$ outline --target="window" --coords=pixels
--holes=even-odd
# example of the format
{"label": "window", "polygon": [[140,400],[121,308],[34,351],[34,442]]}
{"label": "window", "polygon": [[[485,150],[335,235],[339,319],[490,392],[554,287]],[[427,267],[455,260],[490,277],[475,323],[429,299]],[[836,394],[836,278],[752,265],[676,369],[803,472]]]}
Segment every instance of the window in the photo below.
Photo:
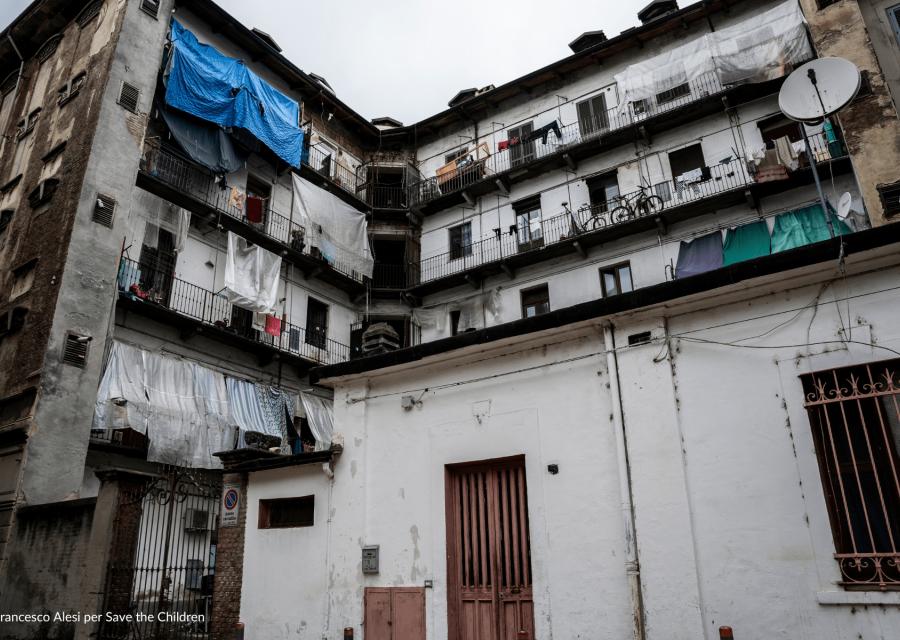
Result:
{"label": "window", "polygon": [[50,201],[59,185],[59,180],[55,178],[47,178],[39,183],[35,188],[28,196],[29,203],[32,208],[36,208]]}
{"label": "window", "polygon": [[703,170],[705,167],[705,160],[703,154],[701,144],[695,144],[688,147],[671,152],[668,155],[673,178],[677,181],[679,177],[697,170]]}
{"label": "window", "polygon": [[808,415],[830,520],[842,585],[847,588],[880,590],[900,587],[900,501],[900,482],[897,475],[900,465],[897,444],[900,439],[900,358],[888,361],[842,368],[801,376]]}
{"label": "window", "polygon": [[775,149],[775,141],[783,137],[787,137],[792,143],[801,141],[802,137],[799,124],[779,115],[760,121],[758,125],[767,149]]}
{"label": "window", "polygon": [[632,109],[635,116],[640,116],[648,114],[650,110],[650,104],[649,99],[642,99],[637,101],[632,102]]}
{"label": "window", "polygon": [[76,21],[80,28],[84,28],[88,23],[98,16],[103,3],[102,0],[97,0],[83,9],[81,13],[77,16]]}
{"label": "window", "polygon": [[33,412],[33,408],[36,397],[36,388],[32,387],[18,394],[4,398],[0,402],[0,426],[2,426],[13,423],[31,416]]}
{"label": "window", "polygon": [[468,147],[464,146],[456,150],[444,155],[444,161],[445,165],[450,163],[464,156],[468,153]]}
{"label": "window", "polygon": [[885,216],[894,216],[900,213],[900,181],[895,183],[884,185],[878,185],[877,188]]}
{"label": "window", "polygon": [[61,87],[58,92],[58,105],[62,105],[68,102],[76,96],[84,84],[86,79],[86,72],[81,72],[75,76],[67,83]]}
{"label": "window", "polygon": [[34,128],[42,109],[39,107],[30,112],[26,117],[19,121],[17,128],[17,138],[20,140],[30,133]]}
{"label": "window", "polygon": [[141,0],[141,9],[146,13],[154,17],[154,18],[158,16],[158,12],[160,7],[160,0]]}
{"label": "window", "polygon": [[28,308],[21,306],[15,308],[0,315],[0,339],[8,335],[14,334],[23,328],[28,314]]}
{"label": "window", "polygon": [[543,230],[541,222],[541,210],[540,195],[512,205],[516,212],[516,229],[518,249],[521,252],[544,246]]}
{"label": "window", "polygon": [[534,159],[535,153],[535,149],[534,142],[528,140],[533,130],[533,124],[530,122],[508,130],[508,140],[510,143],[510,166],[514,167],[521,164],[529,162]]}
{"label": "window", "polygon": [[35,275],[35,270],[38,260],[35,258],[21,265],[13,270],[13,281],[10,293],[10,301],[28,292],[32,287]]}
{"label": "window", "polygon": [[633,286],[630,267],[628,262],[608,267],[600,268],[600,274],[603,297],[608,297],[629,292],[633,290]]}
{"label": "window", "polygon": [[590,196],[590,200],[592,207],[595,211],[605,212],[609,210],[620,194],[617,176],[617,171],[609,172],[588,180],[587,184]]}
{"label": "window", "polygon": [[523,318],[528,318],[550,312],[549,291],[547,284],[529,289],[521,291],[522,312]]}
{"label": "window", "polygon": [[123,81],[120,89],[120,93],[117,101],[120,106],[133,113],[137,113],[139,102],[140,90],[135,86],[127,82]]}
{"label": "window", "polygon": [[685,96],[689,96],[691,92],[689,84],[686,82],[665,91],[661,92],[656,95],[657,103],[661,105],[677,100],[677,99]]}
{"label": "window", "polygon": [[57,34],[52,36],[40,47],[34,57],[41,63],[46,61],[55,53],[62,38],[62,34]]}
{"label": "window", "polygon": [[451,335],[454,336],[458,335],[459,331],[459,327],[461,314],[461,310],[457,309],[449,312],[451,328]]}
{"label": "window", "polygon": [[4,233],[11,221],[14,214],[14,209],[5,209],[0,212],[0,236]]}
{"label": "window", "polygon": [[259,512],[258,529],[306,527],[314,526],[314,495],[300,497],[275,499],[263,499],[259,501]]}
{"label": "window", "polygon": [[824,8],[836,3],[840,1],[841,0],[817,0],[818,9],[824,9]]}
{"label": "window", "polygon": [[608,129],[609,125],[605,96],[603,93],[576,104],[580,132],[582,136],[587,136]]}
{"label": "window", "polygon": [[449,229],[450,252],[450,259],[455,260],[472,254],[471,223],[468,222]]}
{"label": "window", "polygon": [[900,46],[900,3],[887,9],[889,20],[898,44]]}
{"label": "window", "polygon": [[328,305],[311,297],[308,300],[306,322],[306,343],[318,348],[325,349],[327,342],[328,320]]}

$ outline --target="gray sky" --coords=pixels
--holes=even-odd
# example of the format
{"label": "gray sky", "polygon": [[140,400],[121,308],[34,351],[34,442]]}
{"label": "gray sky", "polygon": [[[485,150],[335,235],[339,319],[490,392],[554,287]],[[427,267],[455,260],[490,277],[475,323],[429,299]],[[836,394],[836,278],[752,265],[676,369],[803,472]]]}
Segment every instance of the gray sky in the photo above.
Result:
{"label": "gray sky", "polygon": [[[305,71],[318,73],[326,78],[343,101],[367,118],[390,116],[409,124],[442,110],[459,89],[490,84],[499,85],[569,54],[568,43],[584,31],[603,29],[609,38],[637,23],[636,12],[650,0],[486,0],[457,0],[451,3],[425,2],[421,0],[336,0],[329,2],[286,0],[219,0],[219,4],[246,25],[259,28],[273,36],[290,60]],[[0,0],[0,24],[6,25],[26,6],[30,0]]]}

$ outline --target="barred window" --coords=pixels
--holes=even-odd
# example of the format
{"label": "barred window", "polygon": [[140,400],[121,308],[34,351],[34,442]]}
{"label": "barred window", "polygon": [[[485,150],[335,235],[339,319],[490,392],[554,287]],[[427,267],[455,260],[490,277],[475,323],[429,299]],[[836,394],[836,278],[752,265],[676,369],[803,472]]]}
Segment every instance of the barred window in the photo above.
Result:
{"label": "barred window", "polygon": [[835,557],[840,568],[842,585],[849,589],[900,590],[900,461],[897,444],[900,439],[900,358],[895,360],[830,370],[802,376],[806,402],[836,549]]}

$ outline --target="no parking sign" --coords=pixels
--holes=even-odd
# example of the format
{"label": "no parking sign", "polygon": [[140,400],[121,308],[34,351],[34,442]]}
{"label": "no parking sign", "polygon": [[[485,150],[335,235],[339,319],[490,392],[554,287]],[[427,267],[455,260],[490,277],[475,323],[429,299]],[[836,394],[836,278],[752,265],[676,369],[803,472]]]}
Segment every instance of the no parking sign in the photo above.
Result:
{"label": "no parking sign", "polygon": [[230,527],[237,526],[240,507],[240,484],[236,483],[226,483],[223,487],[221,527]]}

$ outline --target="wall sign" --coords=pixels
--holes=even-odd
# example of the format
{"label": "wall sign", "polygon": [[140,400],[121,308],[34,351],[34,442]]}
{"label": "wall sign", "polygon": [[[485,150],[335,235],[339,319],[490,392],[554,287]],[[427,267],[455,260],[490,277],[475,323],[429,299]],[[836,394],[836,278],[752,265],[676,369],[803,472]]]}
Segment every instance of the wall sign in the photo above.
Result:
{"label": "wall sign", "polygon": [[225,483],[223,487],[221,527],[237,527],[240,509],[240,483]]}

